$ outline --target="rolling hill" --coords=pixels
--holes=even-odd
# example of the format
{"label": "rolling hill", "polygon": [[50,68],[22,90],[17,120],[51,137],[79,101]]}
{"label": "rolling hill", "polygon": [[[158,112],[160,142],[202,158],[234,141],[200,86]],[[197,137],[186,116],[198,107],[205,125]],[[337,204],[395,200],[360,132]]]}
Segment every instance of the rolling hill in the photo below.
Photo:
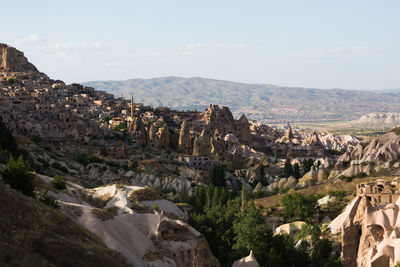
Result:
{"label": "rolling hill", "polygon": [[82,84],[112,93],[117,96],[122,94],[126,97],[133,95],[134,101],[154,106],[166,106],[177,109],[197,109],[202,110],[211,103],[229,106],[236,117],[244,113],[247,117],[268,123],[349,120],[358,118],[362,115],[373,112],[400,112],[400,91],[364,91],[337,89],[318,89],[295,87],[285,87],[267,84],[250,84],[194,77],[190,78],[172,77],[164,77],[149,79],[133,79],[122,81],[92,81]]}

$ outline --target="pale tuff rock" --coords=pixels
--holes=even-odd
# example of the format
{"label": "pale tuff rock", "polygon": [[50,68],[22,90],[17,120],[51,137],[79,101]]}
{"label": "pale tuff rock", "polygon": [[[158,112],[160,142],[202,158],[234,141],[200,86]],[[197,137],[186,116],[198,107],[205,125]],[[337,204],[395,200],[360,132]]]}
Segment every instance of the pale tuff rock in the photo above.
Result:
{"label": "pale tuff rock", "polygon": [[181,126],[178,144],[179,149],[184,153],[189,154],[193,153],[192,152],[192,143],[190,131],[190,127],[189,123],[185,120],[182,124]]}
{"label": "pale tuff rock", "polygon": [[369,128],[374,128],[393,127],[400,124],[400,113],[369,113],[371,114],[364,115],[355,122],[354,121],[354,125]]}
{"label": "pale tuff rock", "polygon": [[236,134],[239,139],[240,142],[244,144],[249,145],[251,144],[251,140],[250,125],[245,115],[243,114],[239,119],[236,124]]}
{"label": "pale tuff rock", "polygon": [[293,139],[294,137],[292,130],[292,129],[293,128],[289,127],[286,132],[285,134],[285,138],[289,140]]}
{"label": "pale tuff rock", "polygon": [[383,168],[389,168],[398,162],[400,158],[400,137],[393,132],[390,132],[382,136],[375,138],[368,143],[359,143],[351,152],[347,151],[342,155],[339,158],[335,166],[336,169],[340,170],[344,169],[344,166],[349,167],[339,174],[349,176],[360,174],[362,172],[369,174],[378,171]]}
{"label": "pale tuff rock", "polygon": [[286,234],[294,236],[296,234],[301,230],[302,225],[303,225],[306,223],[302,221],[295,221],[297,222],[293,222],[285,224],[284,224],[276,228],[275,233],[276,234]]}
{"label": "pale tuff rock", "polygon": [[[393,267],[396,263],[400,261],[400,235],[398,229],[400,226],[400,218],[399,214],[400,204],[400,198],[395,198],[399,194],[390,190],[386,183],[377,181],[376,184],[364,184],[357,186],[358,195],[335,220],[332,221],[329,226],[333,234],[341,234],[343,239],[342,248],[342,260],[343,266],[388,266]],[[380,183],[383,183],[382,187],[378,187]]]}
{"label": "pale tuff rock", "polygon": [[160,146],[160,141],[157,135],[157,129],[155,125],[155,123],[152,123],[148,131],[149,145],[154,146],[152,147],[159,148]]}
{"label": "pale tuff rock", "polygon": [[166,124],[161,128],[160,129],[158,133],[158,138],[162,147],[167,149],[169,148],[170,136],[169,129],[167,124]]}
{"label": "pale tuff rock", "polygon": [[234,118],[228,107],[222,107],[222,109],[220,109],[218,105],[211,105],[211,103],[209,107],[206,111],[203,117],[203,119],[207,125],[209,125],[212,131],[216,129],[218,129],[219,133],[223,135],[225,135],[229,133],[234,134],[236,133],[236,129],[235,122]]}
{"label": "pale tuff rock", "polygon": [[133,120],[133,121],[129,127],[129,132],[133,137],[135,139],[144,144],[147,144],[148,138],[147,132],[145,127],[141,118],[137,117],[136,116]]}
{"label": "pale tuff rock", "polygon": [[232,267],[256,267],[260,266],[254,256],[252,251],[251,250],[249,256],[242,258],[238,260],[233,263]]}
{"label": "pale tuff rock", "polygon": [[318,146],[322,147],[323,145],[318,136],[318,134],[314,131],[312,135],[310,137],[307,142],[309,144],[307,145],[314,146]]}
{"label": "pale tuff rock", "polygon": [[[198,267],[202,266],[219,267],[218,261],[212,254],[205,238],[197,231],[185,222],[169,219],[161,213],[155,212],[139,214],[130,209],[131,203],[127,197],[130,192],[144,187],[113,185],[95,188],[87,191],[78,185],[68,183],[68,191],[72,195],[88,194],[92,197],[106,200],[106,208],[117,208],[117,215],[102,219],[93,214],[94,207],[89,204],[67,194],[50,192],[54,197],[60,200],[61,210],[66,211],[72,208],[79,209],[82,213],[74,218],[84,227],[102,239],[107,246],[121,253],[133,266],[144,267],[150,266],[161,267],[168,267],[183,266]],[[149,208],[157,204],[161,210],[184,217],[184,213],[173,203],[165,200],[157,200],[153,201],[143,201],[137,204],[142,205],[148,204]],[[46,183],[51,183],[52,177],[40,176]]]}

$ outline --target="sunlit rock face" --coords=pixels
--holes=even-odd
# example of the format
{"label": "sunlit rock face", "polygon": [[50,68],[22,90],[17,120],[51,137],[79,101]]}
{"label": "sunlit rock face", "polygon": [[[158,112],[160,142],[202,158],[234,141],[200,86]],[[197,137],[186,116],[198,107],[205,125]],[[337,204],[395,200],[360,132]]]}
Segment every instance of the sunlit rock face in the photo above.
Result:
{"label": "sunlit rock face", "polygon": [[391,189],[392,185],[383,181],[379,181],[375,183],[362,184],[357,187],[357,196],[335,220],[331,222],[330,227],[332,234],[341,234],[342,238],[342,260],[343,266],[393,266],[400,261],[400,220],[399,213],[400,205],[399,192]]}

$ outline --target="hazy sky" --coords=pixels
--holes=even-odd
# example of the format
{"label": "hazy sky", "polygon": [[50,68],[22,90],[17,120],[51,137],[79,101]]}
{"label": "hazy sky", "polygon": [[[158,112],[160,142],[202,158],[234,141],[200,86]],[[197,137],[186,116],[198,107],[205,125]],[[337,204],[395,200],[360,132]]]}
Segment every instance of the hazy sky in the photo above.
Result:
{"label": "hazy sky", "polygon": [[52,78],[61,79],[67,82],[80,82],[92,80],[112,80],[169,76],[196,76],[253,83],[266,83],[282,85],[322,88],[375,89],[400,88],[400,1],[336,0],[249,1],[188,0],[94,1],[54,1],[22,1],[14,0],[1,2],[1,15],[2,25],[0,29],[1,42],[10,44],[23,51],[30,61]]}

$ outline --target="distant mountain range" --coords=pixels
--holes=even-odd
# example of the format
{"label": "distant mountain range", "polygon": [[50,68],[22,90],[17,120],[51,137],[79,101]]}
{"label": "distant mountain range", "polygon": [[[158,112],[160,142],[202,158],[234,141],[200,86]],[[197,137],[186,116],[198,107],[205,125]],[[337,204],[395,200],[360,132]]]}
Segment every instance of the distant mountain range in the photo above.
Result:
{"label": "distant mountain range", "polygon": [[318,89],[295,87],[285,87],[267,84],[250,84],[194,77],[190,78],[172,77],[162,77],[150,79],[133,79],[122,81],[93,81],[82,83],[87,86],[91,86],[98,90],[103,90],[118,96],[122,95],[128,99],[132,94],[134,101],[154,106],[166,106],[176,109],[194,109],[203,110],[210,104],[218,104],[230,107],[236,117],[245,114],[249,118],[269,123],[296,122],[307,122],[338,120],[348,120],[357,119],[361,116],[373,112],[400,112],[400,91],[396,90],[374,91],[364,91],[337,89]]}

